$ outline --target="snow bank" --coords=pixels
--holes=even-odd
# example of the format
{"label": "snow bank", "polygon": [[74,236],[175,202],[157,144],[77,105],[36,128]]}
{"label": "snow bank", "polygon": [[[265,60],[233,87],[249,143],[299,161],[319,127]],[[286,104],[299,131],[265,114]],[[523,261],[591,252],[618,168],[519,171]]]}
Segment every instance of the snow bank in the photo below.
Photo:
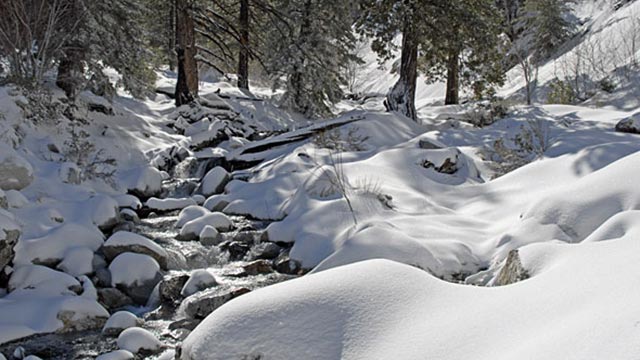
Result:
{"label": "snow bank", "polygon": [[560,244],[535,244],[520,250],[524,265],[534,275],[531,279],[509,286],[490,288],[464,286],[443,282],[420,270],[385,260],[372,260],[336,268],[256,291],[228,303],[204,320],[183,343],[182,359],[223,359],[231,357],[258,356],[267,359],[292,359],[302,357],[316,359],[353,359],[372,358],[503,359],[526,358],[555,359],[611,358],[632,360],[636,354],[627,350],[640,345],[640,340],[635,333],[636,304],[640,297],[627,289],[639,286],[640,243],[636,241],[640,228],[635,225],[634,230],[615,240],[571,246]]}

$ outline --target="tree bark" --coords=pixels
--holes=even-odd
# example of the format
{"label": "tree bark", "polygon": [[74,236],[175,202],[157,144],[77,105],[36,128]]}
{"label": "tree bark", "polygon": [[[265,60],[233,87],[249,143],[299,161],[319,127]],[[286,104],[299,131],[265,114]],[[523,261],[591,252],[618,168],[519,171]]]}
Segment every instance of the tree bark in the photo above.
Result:
{"label": "tree bark", "polygon": [[459,83],[460,71],[459,51],[453,50],[449,55],[447,63],[447,83],[445,101],[445,105],[458,104],[459,102]]}
{"label": "tree bark", "polygon": [[240,44],[238,68],[238,80],[237,84],[238,88],[249,90],[249,23],[250,19],[249,12],[249,0],[240,0],[240,15],[239,20]]}
{"label": "tree bark", "polygon": [[176,67],[176,59],[171,55],[175,51],[176,45],[176,31],[175,33],[176,25],[176,2],[172,1],[170,4],[170,9],[168,21],[169,31],[167,52],[169,69],[172,71],[174,71]]}
{"label": "tree bark", "polygon": [[394,111],[399,112],[417,122],[415,103],[415,98],[417,75],[418,40],[414,27],[407,18],[403,32],[402,49],[400,71],[400,77],[386,97],[385,106],[388,111]]}
{"label": "tree bark", "polygon": [[197,51],[195,45],[195,35],[194,22],[190,12],[190,0],[176,0],[176,48],[178,71],[178,76],[176,88],[176,106],[180,106],[191,102],[198,97],[198,72],[197,63],[195,58]]}

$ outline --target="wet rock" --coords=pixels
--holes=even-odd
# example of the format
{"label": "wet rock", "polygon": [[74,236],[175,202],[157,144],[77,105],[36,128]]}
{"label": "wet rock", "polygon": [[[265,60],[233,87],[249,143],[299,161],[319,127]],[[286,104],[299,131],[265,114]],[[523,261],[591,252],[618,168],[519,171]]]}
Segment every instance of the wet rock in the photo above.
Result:
{"label": "wet rock", "polygon": [[8,209],[9,206],[8,201],[8,200],[4,191],[0,189],[0,209]]}
{"label": "wet rock", "polygon": [[253,276],[261,274],[267,274],[273,272],[273,269],[270,262],[266,260],[257,260],[247,264],[242,267],[245,273],[250,276]]}
{"label": "wet rock", "polygon": [[96,269],[96,273],[94,278],[93,281],[98,287],[110,287],[111,285],[111,274],[107,267],[103,268],[100,268]]}
{"label": "wet rock", "polygon": [[277,259],[276,259],[274,263],[274,267],[276,271],[283,274],[296,275],[300,273],[302,269],[300,262],[296,260],[290,258],[288,254],[286,255],[282,255]]}
{"label": "wet rock", "polygon": [[257,239],[258,235],[255,231],[238,231],[233,237],[233,241],[242,243],[247,244],[252,244],[256,242],[256,237]]}
{"label": "wet rock", "polygon": [[220,245],[220,249],[228,252],[231,260],[239,260],[243,258],[250,249],[250,246],[246,244],[238,242],[227,242]]}
{"label": "wet rock", "polygon": [[529,275],[527,271],[523,266],[520,259],[518,250],[511,250],[508,255],[507,258],[494,283],[495,286],[502,286],[512,284],[529,278]]}
{"label": "wet rock", "polygon": [[187,260],[185,256],[181,253],[175,250],[170,249],[166,249],[167,255],[167,266],[168,270],[180,270],[188,268]]}
{"label": "wet rock", "polygon": [[101,288],[97,290],[98,294],[98,299],[99,303],[109,310],[114,310],[135,304],[134,303],[133,299],[132,299],[117,288]]}
{"label": "wet rock", "polygon": [[213,288],[205,291],[199,292],[189,297],[183,301],[182,306],[187,316],[192,319],[203,319],[215,310],[229,301],[250,291],[249,289],[243,288],[234,289],[226,292],[221,292],[217,289]]}
{"label": "wet rock", "polygon": [[169,277],[162,280],[159,286],[159,295],[162,302],[165,303],[173,304],[177,303],[183,298],[181,294],[182,289],[189,279],[189,275],[179,275],[177,276]]}
{"label": "wet rock", "polygon": [[8,213],[0,212],[0,270],[4,269],[12,260],[14,256],[14,251],[13,249],[17,242],[21,234],[19,226],[13,221],[12,216]]}
{"label": "wet rock", "polygon": [[282,250],[281,247],[274,243],[268,242],[263,242],[253,247],[252,251],[252,257],[256,259],[264,259],[271,260],[277,258]]}
{"label": "wet rock", "polygon": [[21,156],[12,148],[6,145],[0,145],[0,189],[5,190],[20,190],[30,185],[34,178],[33,173],[33,169],[30,163]]}
{"label": "wet rock", "polygon": [[186,329],[191,331],[193,330],[200,324],[201,320],[197,319],[183,319],[173,322],[168,326],[169,330]]}

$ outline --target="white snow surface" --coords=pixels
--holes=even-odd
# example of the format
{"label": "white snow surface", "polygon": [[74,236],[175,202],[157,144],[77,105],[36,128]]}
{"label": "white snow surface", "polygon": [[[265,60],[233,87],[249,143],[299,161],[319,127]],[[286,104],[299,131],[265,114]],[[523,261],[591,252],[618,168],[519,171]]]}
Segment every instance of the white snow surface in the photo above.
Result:
{"label": "white snow surface", "polygon": [[141,350],[154,351],[159,350],[162,346],[159,340],[150,331],[137,327],[133,327],[124,330],[119,336],[117,340],[117,344],[120,349],[129,351],[134,354],[140,352]]}
{"label": "white snow surface", "polygon": [[118,231],[112,235],[105,241],[104,246],[122,247],[127,246],[138,246],[146,248],[164,258],[166,258],[167,254],[166,250],[155,242],[141,235],[126,231]]}
{"label": "white snow surface", "polygon": [[224,189],[220,189],[224,181],[228,178],[229,174],[224,168],[220,167],[216,167],[209,171],[204,177],[202,181],[202,191],[203,195],[208,196],[212,195],[223,190]]}
{"label": "white snow surface", "polygon": [[112,287],[121,284],[127,286],[138,285],[142,285],[145,281],[153,279],[158,274],[160,267],[156,260],[147,255],[126,252],[121,254],[120,254],[113,260],[109,266],[109,270],[111,274]]}
{"label": "white snow surface", "polygon": [[138,326],[142,324],[142,320],[132,313],[127,311],[118,311],[109,317],[103,328],[103,334],[107,330],[113,329],[114,330],[123,330],[129,328]]}
{"label": "white snow surface", "polygon": [[209,271],[205,269],[199,269],[192,272],[188,280],[185,284],[181,290],[181,295],[186,298],[187,297],[198,292],[214,286],[218,284],[214,275]]}

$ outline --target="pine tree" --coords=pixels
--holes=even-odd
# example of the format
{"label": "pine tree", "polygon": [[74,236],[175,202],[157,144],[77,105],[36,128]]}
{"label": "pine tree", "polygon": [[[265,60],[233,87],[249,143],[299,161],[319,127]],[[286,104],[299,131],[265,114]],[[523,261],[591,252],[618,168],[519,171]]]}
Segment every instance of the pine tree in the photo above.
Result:
{"label": "pine tree", "polygon": [[352,31],[352,16],[353,4],[349,2],[329,2],[318,0],[278,0],[274,6],[286,17],[286,25],[274,26],[268,35],[268,52],[266,56],[267,67],[274,80],[274,87],[284,87],[285,91],[282,100],[282,106],[299,112],[310,118],[325,116],[331,113],[329,105],[340,100],[343,96],[342,86],[346,83],[342,69],[351,61],[357,60],[350,50],[356,40]]}
{"label": "pine tree", "polygon": [[572,0],[527,0],[525,4],[526,18],[526,25],[527,31],[533,34],[533,41],[531,51],[534,62],[538,63],[549,56],[573,34],[573,24],[566,18],[571,10],[570,5],[576,1]]}

